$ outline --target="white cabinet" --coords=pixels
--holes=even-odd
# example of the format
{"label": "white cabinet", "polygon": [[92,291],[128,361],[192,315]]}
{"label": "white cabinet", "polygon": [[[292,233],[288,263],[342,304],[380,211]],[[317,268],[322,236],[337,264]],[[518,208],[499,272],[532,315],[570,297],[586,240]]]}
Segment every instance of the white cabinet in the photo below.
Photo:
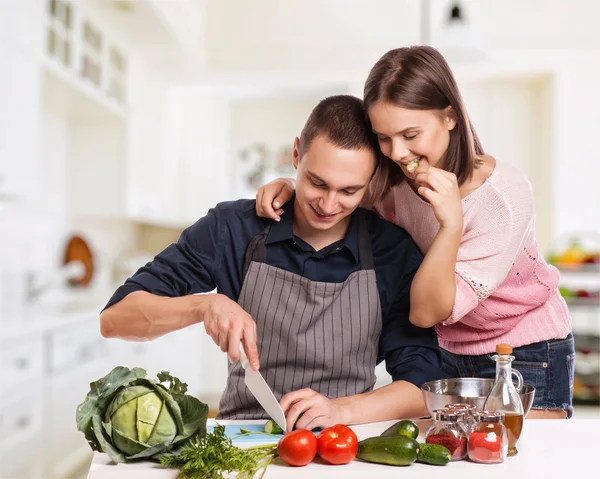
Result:
{"label": "white cabinet", "polygon": [[128,200],[128,214],[134,219],[155,224],[178,227],[184,227],[196,221],[218,202],[232,197],[229,146],[229,104],[225,95],[211,87],[171,85],[150,70],[141,70],[139,79],[131,86],[131,119],[129,135]]}
{"label": "white cabinet", "polygon": [[37,478],[41,477],[39,461],[31,461],[31,452],[42,446],[43,391],[42,387],[43,343],[41,334],[25,338],[21,337],[0,342],[0,361],[3,379],[0,383],[0,477],[25,477]]}
{"label": "white cabinet", "polygon": [[[9,44],[22,53],[38,57],[42,49],[44,30],[42,29],[45,9],[50,4],[50,0],[20,0],[16,1],[8,0],[2,0],[0,3],[0,43]],[[4,70],[4,64],[2,71],[11,71],[8,69]]]}
{"label": "white cabinet", "polygon": [[44,414],[44,449],[46,477],[50,479],[68,477],[91,453],[82,433],[77,430],[75,415],[77,406],[82,403],[89,389],[89,383],[107,374],[111,370],[110,345],[100,334],[97,316],[90,316],[75,324],[48,332],[46,338],[47,355]]}
{"label": "white cabinet", "polygon": [[177,171],[176,166],[169,164],[166,152],[166,134],[167,122],[165,118],[167,83],[158,72],[139,62],[132,62],[131,69],[129,125],[127,147],[127,212],[129,217],[136,220],[153,223],[168,221],[173,215],[175,200],[175,192]]}
{"label": "white cabinet", "polygon": [[123,173],[125,166],[125,151],[126,131],[124,119],[115,116],[106,118],[101,118],[88,116],[83,118],[71,118],[69,132],[70,137],[68,167],[69,174],[68,183],[69,206],[70,213],[76,216],[86,216],[116,218],[123,217],[125,180]]}
{"label": "white cabinet", "polygon": [[[196,325],[149,342],[128,342],[116,339],[108,340],[100,335],[97,312],[82,312],[65,321],[51,316],[32,319],[32,322],[45,322],[34,329],[26,325],[22,334],[14,333],[0,342],[0,362],[2,373],[0,384],[0,478],[57,479],[71,477],[91,458],[92,452],[82,433],[77,430],[75,408],[85,400],[91,383],[106,375],[116,366],[141,367],[147,370],[149,378],[156,379],[157,372],[166,371],[188,383],[188,393],[201,398],[213,393],[210,374],[205,372],[206,366],[215,369],[213,364],[203,354],[204,326]],[[219,359],[226,365],[226,357],[221,352]],[[57,325],[47,324],[57,320]]]}
{"label": "white cabinet", "polygon": [[11,73],[0,75],[0,198],[12,198],[34,193],[35,186],[38,149],[40,98],[40,70],[35,58],[27,55],[0,37],[0,61],[2,71]]}
{"label": "white cabinet", "polygon": [[168,156],[172,158],[171,164],[178,163],[178,207],[176,215],[177,219],[184,224],[190,224],[206,214],[209,209],[219,202],[232,199],[232,182],[229,144],[229,103],[225,95],[215,88],[208,86],[175,86],[170,91],[169,100],[174,107],[171,111],[173,117],[170,123]]}

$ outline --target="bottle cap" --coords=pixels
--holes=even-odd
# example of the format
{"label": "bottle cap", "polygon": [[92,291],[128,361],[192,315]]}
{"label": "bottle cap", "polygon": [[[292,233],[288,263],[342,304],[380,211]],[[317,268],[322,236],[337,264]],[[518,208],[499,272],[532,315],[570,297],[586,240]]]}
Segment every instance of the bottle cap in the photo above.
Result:
{"label": "bottle cap", "polygon": [[434,420],[439,421],[449,421],[454,422],[463,420],[465,415],[465,411],[456,409],[443,408],[439,409],[433,411],[433,416]]}
{"label": "bottle cap", "polygon": [[503,422],[505,414],[501,412],[478,411],[473,414],[477,422],[494,423],[498,423]]}
{"label": "bottle cap", "polygon": [[496,347],[496,353],[500,355],[511,355],[513,350],[511,345],[505,344],[498,344]]}
{"label": "bottle cap", "polygon": [[472,404],[464,403],[452,403],[454,404],[449,404],[445,405],[445,408],[450,409],[456,409],[461,410],[472,411],[476,409],[476,406]]}

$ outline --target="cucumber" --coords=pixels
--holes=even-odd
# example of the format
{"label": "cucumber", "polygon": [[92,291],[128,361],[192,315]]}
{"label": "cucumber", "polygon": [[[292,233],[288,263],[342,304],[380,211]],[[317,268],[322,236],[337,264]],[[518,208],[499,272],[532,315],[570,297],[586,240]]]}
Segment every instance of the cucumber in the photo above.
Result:
{"label": "cucumber", "polygon": [[448,464],[451,459],[451,453],[447,448],[441,445],[425,443],[426,444],[419,444],[419,450],[417,460],[417,462],[434,465],[438,465],[443,466]]}
{"label": "cucumber", "polygon": [[417,441],[412,438],[406,436],[384,437],[380,436],[366,439],[359,442],[358,452],[356,457],[364,461],[374,463],[401,466],[407,466],[413,463],[417,460],[419,448]]}
{"label": "cucumber", "polygon": [[273,419],[269,419],[265,424],[264,428],[264,432],[266,433],[273,434],[283,434],[283,430],[282,429]]}
{"label": "cucumber", "polygon": [[412,438],[417,439],[419,432],[418,426],[413,421],[407,420],[403,420],[398,422],[391,426],[383,432],[380,436],[385,437],[407,436]]}

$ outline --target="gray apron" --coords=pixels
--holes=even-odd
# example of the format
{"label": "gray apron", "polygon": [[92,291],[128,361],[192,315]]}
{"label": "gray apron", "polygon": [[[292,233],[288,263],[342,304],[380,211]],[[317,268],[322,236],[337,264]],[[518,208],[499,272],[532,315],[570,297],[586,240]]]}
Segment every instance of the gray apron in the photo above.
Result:
{"label": "gray apron", "polygon": [[[245,276],[238,303],[256,322],[258,348],[262,374],[279,402],[286,393],[304,388],[310,388],[329,398],[337,398],[371,391],[376,381],[375,369],[382,322],[380,303],[373,262],[370,240],[363,211],[359,210],[357,220],[360,270],[353,273],[342,283],[318,282],[267,264],[265,242],[270,229],[270,225],[252,240],[246,252],[244,268]],[[268,415],[245,386],[243,369],[239,362],[229,365],[227,386],[220,401],[218,419],[267,419]]]}

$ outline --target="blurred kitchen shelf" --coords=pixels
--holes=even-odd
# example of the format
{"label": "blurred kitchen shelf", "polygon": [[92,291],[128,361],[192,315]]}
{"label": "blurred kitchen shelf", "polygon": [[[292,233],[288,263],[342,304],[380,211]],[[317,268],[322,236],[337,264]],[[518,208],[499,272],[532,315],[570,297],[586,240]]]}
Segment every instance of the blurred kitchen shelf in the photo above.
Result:
{"label": "blurred kitchen shelf", "polygon": [[593,397],[588,399],[578,398],[573,398],[573,405],[576,406],[600,406],[600,396],[596,397]]}
{"label": "blurred kitchen shelf", "polygon": [[595,307],[600,307],[600,298],[573,297],[564,297],[565,300],[569,306]]}
{"label": "blurred kitchen shelf", "polygon": [[92,85],[76,77],[71,70],[58,64],[54,59],[45,57],[43,61],[44,80],[44,88],[53,101],[59,102],[68,107],[69,111],[76,116],[109,117],[115,119],[125,120],[127,116],[127,108],[105,94]]}
{"label": "blurred kitchen shelf", "polygon": [[589,405],[575,404],[574,402],[574,418],[579,419],[600,419],[600,408],[597,404],[595,405]]}
{"label": "blurred kitchen shelf", "polygon": [[583,334],[575,332],[574,335],[576,356],[575,359],[575,367],[573,397],[573,405],[600,405],[600,336],[597,334]]}
{"label": "blurred kitchen shelf", "polygon": [[550,263],[554,266],[562,273],[600,273],[600,264],[594,264],[596,263],[588,264],[587,263],[581,264],[557,263]]}

